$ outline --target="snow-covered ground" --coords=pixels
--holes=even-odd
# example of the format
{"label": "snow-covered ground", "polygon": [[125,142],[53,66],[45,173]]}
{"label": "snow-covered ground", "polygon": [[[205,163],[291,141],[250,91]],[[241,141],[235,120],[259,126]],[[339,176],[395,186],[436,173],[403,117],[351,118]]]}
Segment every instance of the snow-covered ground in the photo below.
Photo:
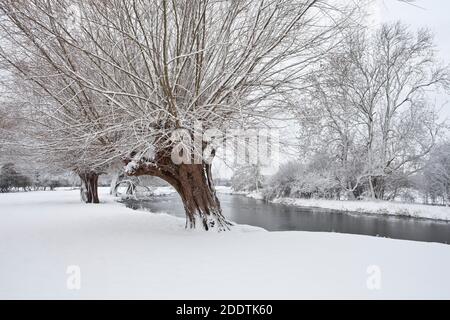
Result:
{"label": "snow-covered ground", "polygon": [[173,187],[168,186],[170,187],[156,187],[153,191],[153,195],[156,196],[164,196],[169,195],[177,192],[176,191]]}
{"label": "snow-covered ground", "polygon": [[[78,191],[63,191],[5,194],[0,194],[0,299],[25,298],[107,298],[212,299],[272,299],[333,298],[386,299],[395,298],[450,298],[450,245],[422,243],[350,235],[300,232],[278,232],[270,233],[260,229],[242,226],[226,233],[210,233],[184,230],[184,220],[164,214],[151,214],[128,209],[107,195],[109,189],[102,189],[101,196],[105,203],[98,205],[80,204]],[[80,270],[81,290],[69,290],[66,283],[72,284]]]}
{"label": "snow-covered ground", "polygon": [[334,200],[312,199],[284,198],[280,198],[273,201],[275,203],[305,207],[316,207],[335,210],[371,214],[388,215],[405,216],[409,217],[429,219],[450,221],[450,207],[443,207],[395,202],[381,201],[342,201]]}

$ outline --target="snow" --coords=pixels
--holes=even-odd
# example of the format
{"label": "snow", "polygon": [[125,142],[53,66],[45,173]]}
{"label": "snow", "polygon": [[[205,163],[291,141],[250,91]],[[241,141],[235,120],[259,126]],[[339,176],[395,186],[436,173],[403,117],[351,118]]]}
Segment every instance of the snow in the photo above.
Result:
{"label": "snow", "polygon": [[124,171],[127,173],[133,173],[139,166],[138,162],[136,161],[138,160],[135,160],[131,161],[125,166]]}
{"label": "snow", "polygon": [[411,204],[398,202],[380,201],[344,201],[334,200],[312,199],[284,198],[278,198],[271,202],[275,203],[305,207],[314,207],[337,210],[342,211],[363,213],[367,214],[403,216],[417,218],[439,220],[450,221],[450,207],[444,207],[416,204]]}
{"label": "snow", "polygon": [[[236,226],[232,232],[214,233],[184,230],[185,220],[165,214],[152,214],[127,209],[108,195],[108,189],[101,189],[102,205],[88,205],[80,203],[78,191],[63,191],[4,194],[0,195],[0,299],[90,299],[94,298],[109,299],[251,299],[354,298],[363,299],[450,298],[450,245],[421,243],[351,235],[298,232],[270,232],[247,226]],[[81,290],[69,290],[67,286],[69,265],[79,267],[81,272]],[[369,287],[372,271],[379,270],[379,287]]]}
{"label": "snow", "polygon": [[257,200],[264,200],[264,197],[262,193],[261,192],[253,191],[255,192],[248,193],[246,196],[246,197],[251,198]]}
{"label": "snow", "polygon": [[233,194],[233,189],[231,187],[223,186],[215,186],[216,191],[217,193],[226,194]]}
{"label": "snow", "polygon": [[155,196],[165,196],[170,195],[177,192],[176,191],[173,187],[167,186],[169,187],[157,187],[152,191],[152,195]]}
{"label": "snow", "polygon": [[217,192],[223,194],[237,195],[241,195],[250,198],[257,200],[264,200],[264,196],[263,196],[262,192],[252,191],[254,192],[240,191],[236,191],[231,187],[221,186],[217,186],[215,187]]}
{"label": "snow", "polygon": [[167,196],[177,192],[176,191],[173,187],[169,186],[161,187],[152,187],[148,188],[136,187],[136,189],[135,194],[130,195],[126,194],[126,193],[128,186],[123,186],[125,187],[119,187],[117,191],[117,195],[123,200],[128,199],[133,199],[137,198],[138,199],[142,199],[149,198],[157,196]]}

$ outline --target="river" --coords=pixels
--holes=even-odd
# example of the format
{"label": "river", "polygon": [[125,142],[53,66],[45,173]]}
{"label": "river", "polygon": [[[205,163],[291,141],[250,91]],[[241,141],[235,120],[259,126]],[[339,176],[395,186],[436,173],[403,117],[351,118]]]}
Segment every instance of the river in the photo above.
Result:
{"label": "river", "polygon": [[[402,217],[396,217],[350,213],[318,208],[297,207],[279,204],[274,204],[237,195],[219,194],[224,215],[230,220],[237,223],[261,227],[269,231],[299,231],[322,232],[331,232],[374,236],[387,238],[450,244],[450,223],[446,222]],[[183,206],[177,194],[172,194],[164,196],[159,196],[143,201],[129,200],[125,202],[127,206],[136,210],[144,210],[156,213],[166,213],[181,217],[185,217]]]}

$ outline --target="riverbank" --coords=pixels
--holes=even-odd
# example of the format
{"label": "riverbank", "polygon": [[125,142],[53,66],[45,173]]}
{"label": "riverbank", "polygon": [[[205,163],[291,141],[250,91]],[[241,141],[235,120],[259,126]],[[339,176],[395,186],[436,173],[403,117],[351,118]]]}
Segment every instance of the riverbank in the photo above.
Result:
{"label": "riverbank", "polygon": [[[348,212],[360,214],[381,215],[405,217],[411,218],[424,219],[443,221],[450,221],[450,207],[436,206],[388,201],[363,201],[335,200],[313,199],[285,198],[278,198],[271,201],[273,203],[301,207],[329,209],[339,212]],[[229,187],[217,187],[217,192],[227,194],[240,195],[258,200],[265,200],[261,192],[238,192]]]}
{"label": "riverbank", "polygon": [[243,196],[257,200],[264,200],[264,197],[261,192],[253,191],[255,192],[236,191],[231,188],[232,187],[220,186],[216,186],[216,189],[217,193],[222,194],[238,195]]}
{"label": "riverbank", "polygon": [[[108,195],[108,189],[101,189],[102,204],[96,205],[80,204],[78,191],[35,192],[0,195],[0,299],[113,299],[117,298],[154,299],[279,299],[354,298],[361,299],[450,298],[450,246],[446,245],[384,239],[371,237],[324,233],[292,232],[267,232],[261,229],[243,226],[235,226],[232,232],[212,233],[184,230],[185,220],[165,214],[153,214],[127,209]],[[67,285],[73,275],[70,270],[80,270],[81,290],[72,290]]]}
{"label": "riverbank", "polygon": [[412,204],[396,202],[380,201],[347,201],[315,199],[281,198],[279,198],[272,201],[274,203],[303,207],[314,207],[349,212],[354,212],[362,214],[399,216],[406,217],[435,220],[450,221],[450,207],[444,207],[416,204]]}

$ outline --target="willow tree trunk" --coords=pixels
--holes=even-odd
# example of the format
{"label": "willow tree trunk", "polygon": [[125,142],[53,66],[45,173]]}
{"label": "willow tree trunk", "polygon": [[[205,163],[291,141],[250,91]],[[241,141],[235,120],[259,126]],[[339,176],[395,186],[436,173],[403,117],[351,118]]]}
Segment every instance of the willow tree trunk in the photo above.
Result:
{"label": "willow tree trunk", "polygon": [[88,172],[90,173],[85,173],[79,174],[79,175],[81,179],[81,190],[80,188],[81,196],[82,200],[86,203],[93,203],[97,204],[100,203],[98,195],[98,180],[99,176],[98,174],[93,172]]}
{"label": "willow tree trunk", "polygon": [[229,230],[232,224],[227,221],[223,215],[219,200],[216,194],[211,173],[211,165],[206,163],[198,164],[183,164],[177,165],[164,160],[162,164],[142,164],[130,174],[135,176],[146,175],[150,175],[158,177],[164,180],[174,187],[180,196],[183,203],[186,215],[186,228],[202,228],[205,230],[213,230],[224,231]]}
{"label": "willow tree trunk", "polygon": [[196,165],[178,165],[178,177],[175,178],[176,182],[174,186],[181,198],[183,202],[186,214],[186,226],[190,228],[195,228],[202,226],[205,230],[216,229],[223,231],[228,229],[230,224],[226,220],[223,215],[219,200],[216,194],[211,174],[209,165],[201,164]]}

